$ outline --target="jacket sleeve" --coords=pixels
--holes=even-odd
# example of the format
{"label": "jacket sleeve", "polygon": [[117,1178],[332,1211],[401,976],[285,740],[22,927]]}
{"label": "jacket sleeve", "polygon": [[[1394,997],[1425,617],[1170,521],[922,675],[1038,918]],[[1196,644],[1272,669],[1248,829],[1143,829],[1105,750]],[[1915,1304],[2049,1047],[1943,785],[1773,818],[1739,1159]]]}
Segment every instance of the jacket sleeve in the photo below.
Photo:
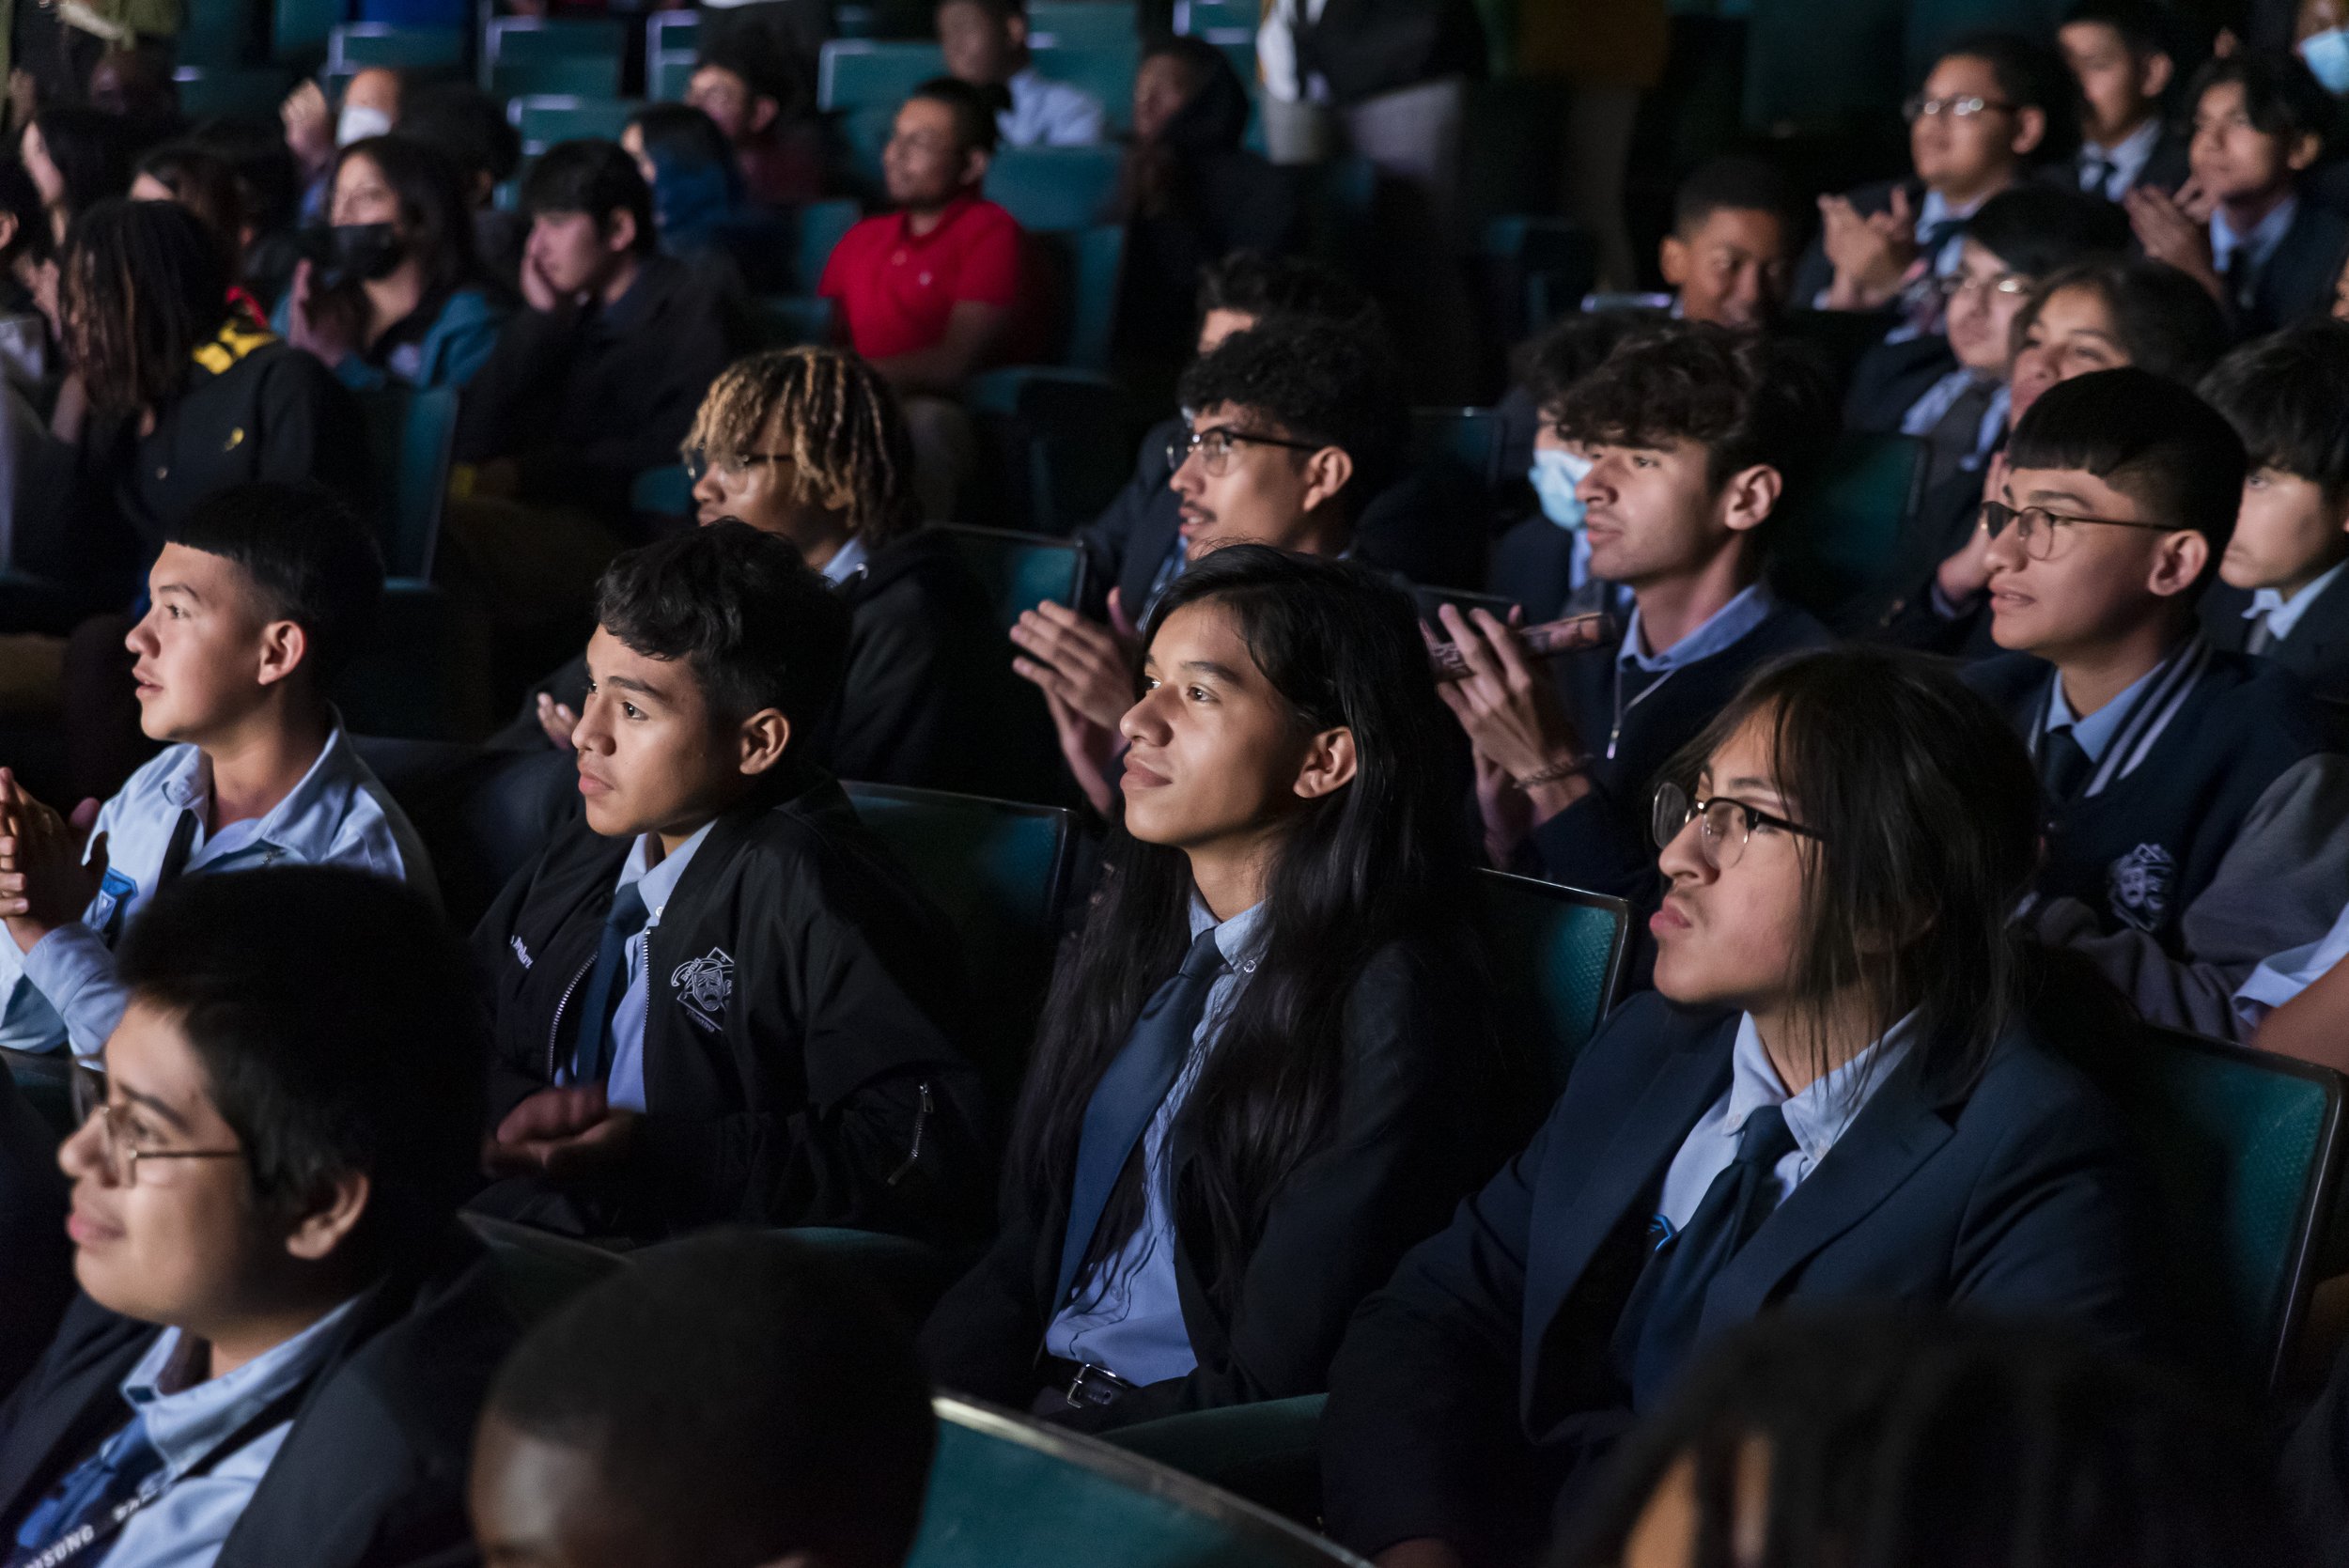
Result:
{"label": "jacket sleeve", "polygon": [[488,1101],[488,1126],[492,1128],[528,1095],[549,1086],[543,1075],[531,1069],[537,1045],[535,1036],[524,1034],[524,1021],[506,1014],[497,1001],[498,987],[491,979],[516,959],[508,942],[538,866],[536,861],[515,876],[495,897],[475,926],[471,939],[476,970],[483,980],[485,1001],[490,1011],[493,1033]]}
{"label": "jacket sleeve", "polygon": [[1592,789],[1574,804],[1534,828],[1528,843],[1537,875],[1547,880],[1625,900],[1641,908],[1656,902],[1657,882],[1656,859],[1643,812],[1635,811],[1616,788],[1594,777]]}
{"label": "jacket sleeve", "polygon": [[2031,923],[2042,940],[2083,954],[2151,1022],[2221,1038],[2241,1039],[2248,1031],[2233,1006],[2233,994],[2263,958],[2322,939],[2349,898],[2349,759],[2319,753],[2281,773],[2254,805],[2206,889],[2180,914],[2183,956],[2172,957],[2151,935],[2129,928],[2104,935],[2094,913],[2075,899],[2054,900],[2036,912]]}
{"label": "jacket sleeve", "polygon": [[1333,1363],[1321,1431],[1325,1515],[1332,1537],[1369,1556],[1405,1540],[1428,1536],[1460,1544],[1479,1538],[1480,1498],[1489,1478],[1488,1453],[1495,1436],[1517,1436],[1517,1366],[1534,1190],[1555,1121],[1479,1192],[1461,1204],[1450,1226],[1406,1255],[1391,1282],[1361,1306]]}
{"label": "jacket sleeve", "polygon": [[945,1292],[921,1330],[919,1347],[926,1367],[939,1387],[1015,1407],[1024,1407],[1036,1386],[1034,1366],[1046,1326],[1037,1281],[1039,1232],[1007,1179],[999,1207],[1004,1222],[980,1261]]}
{"label": "jacket sleeve", "polygon": [[464,390],[455,444],[456,460],[476,464],[502,457],[513,457],[538,444],[570,350],[575,312],[551,313],[523,309],[505,322],[494,346]]}
{"label": "jacket sleeve", "polygon": [[[1117,584],[1134,528],[1167,485],[1168,475],[1161,447],[1164,427],[1155,427],[1144,436],[1131,476],[1104,511],[1090,524],[1076,531],[1074,537],[1085,552],[1087,580],[1083,613],[1096,619],[1106,620],[1108,591]],[[1143,606],[1127,604],[1123,610],[1138,623]]]}
{"label": "jacket sleeve", "polygon": [[322,482],[361,506],[367,506],[372,463],[361,409],[349,389],[325,365],[306,351],[287,353],[271,368],[261,392],[264,446],[257,463],[256,479],[291,483]]}
{"label": "jacket sleeve", "polygon": [[1227,1354],[1184,1377],[1149,1385],[1119,1399],[1111,1408],[1118,1424],[1185,1411],[1317,1392],[1328,1387],[1329,1368],[1356,1307],[1388,1280],[1406,1250],[1439,1229],[1481,1170],[1471,1168],[1476,1137],[1456,1071],[1470,1057],[1441,989],[1401,950],[1375,957],[1347,998],[1345,1021],[1346,1077],[1332,1133],[1280,1187],[1249,1262],[1229,1320]]}
{"label": "jacket sleeve", "polygon": [[[969,699],[967,674],[946,658],[945,629],[928,616],[890,613],[891,605],[869,603],[859,608],[833,741],[833,764],[842,778],[918,785],[933,778],[941,766],[965,760],[941,755],[959,721],[958,704]],[[1007,645],[1000,656],[1006,664],[1011,654]]]}
{"label": "jacket sleeve", "polygon": [[730,360],[725,307],[714,292],[696,287],[686,292],[671,316],[662,362],[645,367],[656,383],[639,424],[629,434],[579,448],[541,446],[519,455],[521,497],[532,502],[570,503],[599,513],[626,509],[630,484],[638,474],[673,465],[705,393]]}

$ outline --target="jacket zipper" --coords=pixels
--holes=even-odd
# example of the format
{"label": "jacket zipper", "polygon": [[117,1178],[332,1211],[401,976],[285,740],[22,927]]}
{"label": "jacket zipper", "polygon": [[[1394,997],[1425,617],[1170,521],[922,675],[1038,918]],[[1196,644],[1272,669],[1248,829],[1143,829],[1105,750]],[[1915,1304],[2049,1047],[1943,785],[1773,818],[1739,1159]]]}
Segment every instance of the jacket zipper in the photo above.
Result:
{"label": "jacket zipper", "polygon": [[916,1119],[908,1157],[902,1165],[888,1176],[885,1185],[894,1188],[918,1166],[922,1150],[922,1143],[927,1122],[935,1108],[929,1080],[922,1080],[918,1086],[919,1100]]}
{"label": "jacket zipper", "polygon": [[550,1029],[547,1060],[547,1082],[553,1084],[557,1068],[557,1046],[561,1019],[573,993],[593,967],[594,960],[592,956],[574,975],[560,997]]}

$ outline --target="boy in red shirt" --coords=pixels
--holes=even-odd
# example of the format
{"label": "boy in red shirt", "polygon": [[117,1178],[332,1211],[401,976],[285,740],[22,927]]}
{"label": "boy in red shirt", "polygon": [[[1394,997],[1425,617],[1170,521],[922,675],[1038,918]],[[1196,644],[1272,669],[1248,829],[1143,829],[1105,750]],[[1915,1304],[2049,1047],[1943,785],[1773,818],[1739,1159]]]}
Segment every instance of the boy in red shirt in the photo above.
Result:
{"label": "boy in red shirt", "polygon": [[898,390],[915,441],[918,489],[927,519],[950,516],[955,491],[971,468],[976,446],[967,416],[951,399],[1004,338],[1019,291],[1020,229],[1007,212],[980,194],[998,138],[995,114],[980,91],[949,77],[920,85],[901,108],[882,159],[887,191],[898,211],[863,220],[841,239],[826,266],[817,292],[837,302],[845,337]]}

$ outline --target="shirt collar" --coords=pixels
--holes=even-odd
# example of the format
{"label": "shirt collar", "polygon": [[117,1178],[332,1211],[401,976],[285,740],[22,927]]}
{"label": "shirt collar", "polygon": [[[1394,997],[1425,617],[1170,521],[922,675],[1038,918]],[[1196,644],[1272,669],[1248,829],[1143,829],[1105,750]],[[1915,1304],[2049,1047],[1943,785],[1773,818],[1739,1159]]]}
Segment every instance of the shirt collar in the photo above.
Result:
{"label": "shirt collar", "polygon": [[174,1483],[281,1395],[301,1384],[326,1359],[334,1329],[357,1307],[353,1296],[296,1335],[226,1374],[180,1387],[178,1380],[199,1347],[175,1327],[166,1327],[119,1385],[121,1395],[144,1419],[148,1437],[163,1459],[167,1479]]}
{"label": "shirt collar", "polygon": [[[350,748],[337,715],[325,745],[299,783],[254,828],[251,842],[274,846],[293,858],[308,862],[325,862],[345,823],[352,792],[360,786],[363,765]],[[160,784],[164,799],[177,809],[196,811],[203,838],[194,846],[198,853],[212,834],[201,826],[209,819],[212,787],[211,761],[197,746],[188,745],[185,753]]]}
{"label": "shirt collar", "polygon": [[926,234],[916,234],[910,227],[910,212],[901,210],[897,215],[897,242],[918,247],[929,244],[950,230],[959,219],[982,198],[978,190],[966,188],[953,196],[942,210],[939,223]]}
{"label": "shirt collar", "polygon": [[1903,1063],[1913,1044],[1916,1015],[1913,1010],[1867,1048],[1793,1095],[1789,1095],[1762,1042],[1751,1014],[1742,1016],[1733,1049],[1733,1079],[1727,1112],[1720,1128],[1725,1137],[1738,1137],[1750,1111],[1771,1104],[1781,1107],[1790,1132],[1808,1161],[1814,1167],[1852,1125],[1878,1087]]}
{"label": "shirt collar", "polygon": [[2349,561],[2345,559],[2314,579],[2288,598],[2270,586],[2255,590],[2251,605],[2244,613],[2246,618],[2263,616],[2269,636],[2279,640],[2287,637],[2314,602],[2341,577]]}
{"label": "shirt collar", "polygon": [[652,834],[640,835],[630,848],[615,886],[615,892],[635,884],[647,910],[646,929],[659,924],[664,908],[683,877],[691,860],[715,826],[714,818],[657,862],[651,862]]}
{"label": "shirt collar", "polygon": [[1252,972],[1261,955],[1266,903],[1260,902],[1219,924],[1205,902],[1195,893],[1189,910],[1190,934],[1193,939],[1212,926],[1217,933],[1217,946],[1227,964],[1237,973]]}
{"label": "shirt collar", "polygon": [[867,564],[868,555],[863,536],[852,534],[820,569],[820,574],[833,586],[841,585]]}
{"label": "shirt collar", "polygon": [[2167,658],[2139,677],[2110,701],[2084,719],[2074,714],[2065,697],[2060,671],[2053,674],[2045,729],[2049,732],[2067,727],[2091,762],[2100,762],[2139,696],[2166,669],[2170,661]]}
{"label": "shirt collar", "polygon": [[2083,144],[2080,156],[2100,161],[2123,177],[2128,184],[2134,184],[2138,174],[2150,159],[2162,131],[2160,116],[2156,115],[2149,117],[2134,131],[2108,148],[2099,147],[2092,143]]}
{"label": "shirt collar", "polygon": [[1618,666],[1631,666],[1652,674],[1673,671],[1727,649],[1749,633],[1777,609],[1777,599],[1766,581],[1757,581],[1736,595],[1692,631],[1667,649],[1652,655],[1641,653],[1641,617],[1635,604],[1617,656]]}
{"label": "shirt collar", "polygon": [[2296,194],[2289,194],[2246,235],[2237,235],[2222,208],[2213,210],[2210,221],[2210,240],[2216,265],[2222,273],[2228,269],[2237,247],[2247,248],[2253,267],[2263,266],[2295,219],[2300,202]]}

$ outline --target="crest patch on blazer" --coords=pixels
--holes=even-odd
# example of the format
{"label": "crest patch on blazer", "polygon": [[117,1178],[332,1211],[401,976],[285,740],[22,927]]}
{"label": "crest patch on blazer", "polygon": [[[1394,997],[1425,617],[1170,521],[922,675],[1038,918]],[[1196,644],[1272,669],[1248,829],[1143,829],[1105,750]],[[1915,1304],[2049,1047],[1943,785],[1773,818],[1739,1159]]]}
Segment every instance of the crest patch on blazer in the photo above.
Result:
{"label": "crest patch on blazer", "polygon": [[721,949],[714,947],[707,955],[679,965],[672,973],[671,984],[679,1003],[696,1022],[713,1031],[720,1027],[723,1014],[732,996],[734,959]]}
{"label": "crest patch on blazer", "polygon": [[2160,845],[2142,844],[2114,861],[2109,869],[2109,906],[2115,918],[2139,930],[2151,932],[2162,925],[2168,917],[2176,879],[2176,863],[2173,856]]}

